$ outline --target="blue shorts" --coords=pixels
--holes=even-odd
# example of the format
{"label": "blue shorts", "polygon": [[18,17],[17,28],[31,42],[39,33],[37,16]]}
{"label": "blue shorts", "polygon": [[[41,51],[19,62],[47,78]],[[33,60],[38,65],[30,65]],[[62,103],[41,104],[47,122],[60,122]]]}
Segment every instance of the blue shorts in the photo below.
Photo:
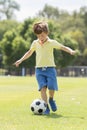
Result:
{"label": "blue shorts", "polygon": [[46,86],[49,90],[56,90],[57,92],[58,88],[57,81],[57,76],[56,69],[53,67],[44,67],[40,68],[36,68],[35,71],[36,77],[39,87],[39,91],[44,87]]}

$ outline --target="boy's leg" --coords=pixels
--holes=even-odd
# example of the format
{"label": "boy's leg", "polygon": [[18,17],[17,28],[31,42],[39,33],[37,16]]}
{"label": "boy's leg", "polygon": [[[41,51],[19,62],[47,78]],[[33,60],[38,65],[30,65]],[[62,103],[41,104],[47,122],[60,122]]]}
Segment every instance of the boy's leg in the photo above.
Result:
{"label": "boy's leg", "polygon": [[54,96],[55,91],[53,90],[49,90],[49,98],[53,98]]}
{"label": "boy's leg", "polygon": [[52,111],[56,111],[57,109],[57,107],[55,101],[53,100],[55,91],[53,90],[49,90],[49,103],[51,107]]}
{"label": "boy's leg", "polygon": [[47,92],[47,87],[43,87],[41,90],[41,97],[47,104],[47,97],[46,90]]}
{"label": "boy's leg", "polygon": [[47,115],[51,112],[50,111],[47,100],[47,95],[46,90],[47,92],[47,87],[43,87],[41,90],[41,98],[46,102],[47,106],[47,108],[45,112],[43,113]]}

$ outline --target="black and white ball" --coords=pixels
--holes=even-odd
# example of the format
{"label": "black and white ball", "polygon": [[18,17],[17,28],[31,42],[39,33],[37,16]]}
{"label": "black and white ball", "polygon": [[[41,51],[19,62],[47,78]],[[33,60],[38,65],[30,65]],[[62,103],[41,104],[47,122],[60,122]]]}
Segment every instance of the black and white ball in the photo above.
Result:
{"label": "black and white ball", "polygon": [[31,104],[30,106],[31,110],[34,114],[39,114],[40,115],[44,113],[46,109],[47,105],[46,105],[45,101],[44,101],[41,99],[35,99]]}

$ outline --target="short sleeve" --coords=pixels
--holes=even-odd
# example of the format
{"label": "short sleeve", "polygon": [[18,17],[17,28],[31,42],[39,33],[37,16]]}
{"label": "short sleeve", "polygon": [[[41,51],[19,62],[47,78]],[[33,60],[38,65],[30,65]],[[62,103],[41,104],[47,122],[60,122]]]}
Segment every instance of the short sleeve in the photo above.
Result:
{"label": "short sleeve", "polygon": [[35,51],[36,47],[35,41],[33,41],[30,47],[30,50]]}
{"label": "short sleeve", "polygon": [[53,45],[55,49],[61,49],[62,46],[63,45],[55,40],[53,40]]}

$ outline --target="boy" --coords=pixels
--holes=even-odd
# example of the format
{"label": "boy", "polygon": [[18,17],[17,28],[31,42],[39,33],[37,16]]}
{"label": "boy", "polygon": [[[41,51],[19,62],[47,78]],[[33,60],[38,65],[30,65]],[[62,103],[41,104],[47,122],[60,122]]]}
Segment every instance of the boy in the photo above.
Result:
{"label": "boy", "polygon": [[35,34],[37,37],[37,39],[33,41],[33,43],[31,45],[30,49],[25,53],[23,57],[18,60],[14,63],[16,66],[17,67],[25,60],[31,56],[34,51],[36,52],[36,65],[35,72],[37,81],[39,86],[39,90],[41,93],[41,97],[47,104],[47,108],[45,112],[43,113],[46,114],[50,114],[50,110],[47,99],[47,94],[46,92],[48,87],[49,93],[49,103],[52,110],[53,111],[55,112],[57,109],[56,102],[55,104],[54,97],[55,90],[56,92],[58,89],[57,83],[57,80],[56,75],[57,77],[55,66],[53,52],[54,48],[65,51],[70,54],[73,55],[75,54],[75,51],[70,48],[63,45],[59,43],[55,40],[49,38],[48,35],[49,31],[48,26],[48,24],[44,22],[41,22],[39,23],[34,24],[33,30]]}

